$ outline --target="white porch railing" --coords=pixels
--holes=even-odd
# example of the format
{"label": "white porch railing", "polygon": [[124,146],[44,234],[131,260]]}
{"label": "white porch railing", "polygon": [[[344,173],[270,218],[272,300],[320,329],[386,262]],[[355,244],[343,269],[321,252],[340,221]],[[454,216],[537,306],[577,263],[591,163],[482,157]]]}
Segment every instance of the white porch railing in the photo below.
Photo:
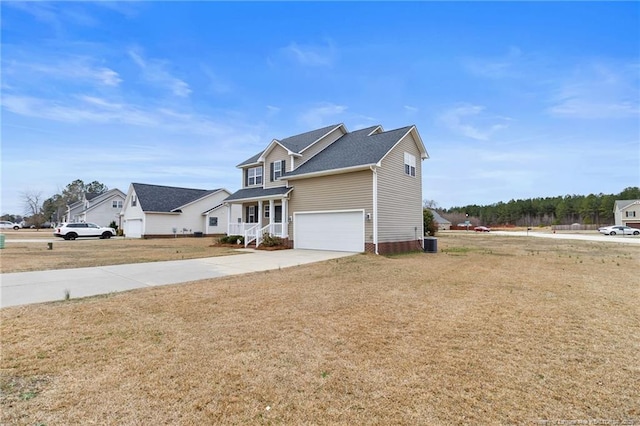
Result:
{"label": "white porch railing", "polygon": [[258,243],[260,225],[259,224],[255,224],[255,225],[248,229],[244,232],[244,241],[245,249],[252,241],[256,240],[256,247],[258,246],[259,242]]}
{"label": "white porch railing", "polygon": [[259,232],[256,238],[256,247],[258,247],[263,240],[265,234],[279,237],[283,237],[283,223],[271,223],[262,228]]}
{"label": "white porch railing", "polygon": [[255,223],[232,223],[228,225],[228,230],[227,235],[244,235],[247,230],[258,225]]}
{"label": "white porch railing", "polygon": [[255,240],[256,242],[256,247],[262,243],[264,234],[268,234],[279,237],[284,237],[285,228],[283,223],[272,223],[260,228],[260,225],[256,223],[234,223],[228,225],[228,231],[227,235],[240,235],[244,236],[244,243],[246,247]]}

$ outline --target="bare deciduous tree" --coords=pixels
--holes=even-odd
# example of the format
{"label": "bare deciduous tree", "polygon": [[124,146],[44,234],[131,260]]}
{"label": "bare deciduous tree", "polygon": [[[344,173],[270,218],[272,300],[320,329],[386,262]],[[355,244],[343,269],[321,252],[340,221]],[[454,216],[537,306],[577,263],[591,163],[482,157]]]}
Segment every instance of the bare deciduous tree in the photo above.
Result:
{"label": "bare deciduous tree", "polygon": [[29,216],[29,221],[31,225],[35,225],[35,227],[39,229],[44,223],[46,219],[42,212],[43,197],[42,192],[38,191],[26,191],[22,193],[22,198],[24,206],[24,211],[27,216]]}

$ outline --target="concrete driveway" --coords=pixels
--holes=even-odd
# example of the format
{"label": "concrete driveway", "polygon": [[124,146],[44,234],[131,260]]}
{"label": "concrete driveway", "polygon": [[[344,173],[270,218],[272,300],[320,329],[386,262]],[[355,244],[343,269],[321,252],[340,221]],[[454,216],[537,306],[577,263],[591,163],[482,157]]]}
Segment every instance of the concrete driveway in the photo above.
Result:
{"label": "concrete driveway", "polygon": [[238,274],[277,269],[317,262],[354,255],[356,253],[312,250],[285,250],[273,251],[249,250],[240,249],[245,253],[237,255],[185,260],[118,265],[84,268],[0,274],[0,308],[5,307],[60,300],[65,299],[65,292],[69,292],[71,298],[77,298],[111,293],[140,288],[181,283]]}

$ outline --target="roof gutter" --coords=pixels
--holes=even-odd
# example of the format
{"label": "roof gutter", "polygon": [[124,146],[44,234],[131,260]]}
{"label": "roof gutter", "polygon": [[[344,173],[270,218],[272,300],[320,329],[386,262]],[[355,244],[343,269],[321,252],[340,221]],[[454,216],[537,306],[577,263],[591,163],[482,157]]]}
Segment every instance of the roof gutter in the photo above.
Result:
{"label": "roof gutter", "polygon": [[333,175],[345,173],[370,169],[375,164],[363,164],[365,165],[360,165],[343,168],[326,170],[295,175],[284,175],[282,179],[288,180],[292,180],[308,178],[323,176]]}

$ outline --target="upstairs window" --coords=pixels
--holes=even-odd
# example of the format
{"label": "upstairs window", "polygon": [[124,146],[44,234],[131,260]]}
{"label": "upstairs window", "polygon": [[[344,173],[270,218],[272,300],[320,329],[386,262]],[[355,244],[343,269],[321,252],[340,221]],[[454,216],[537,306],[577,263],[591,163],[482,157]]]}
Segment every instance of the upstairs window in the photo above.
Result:
{"label": "upstairs window", "polygon": [[277,161],[270,164],[271,173],[270,174],[270,181],[273,181],[272,182],[281,178],[285,171],[285,160],[281,160],[283,161]]}
{"label": "upstairs window", "polygon": [[625,214],[626,212],[626,217],[636,217],[636,212],[634,211],[626,211]]}
{"label": "upstairs window", "polygon": [[404,155],[404,168],[405,174],[414,177],[416,176],[416,157],[413,155],[405,152]]}
{"label": "upstairs window", "polygon": [[137,206],[137,197],[134,195],[132,195],[131,200],[131,205],[132,207]]}
{"label": "upstairs window", "polygon": [[256,167],[247,170],[247,177],[246,182],[247,186],[261,185],[262,183],[262,167]]}
{"label": "upstairs window", "polygon": [[122,201],[114,200],[112,202],[112,208],[120,208],[120,210],[123,206],[123,205]]}

